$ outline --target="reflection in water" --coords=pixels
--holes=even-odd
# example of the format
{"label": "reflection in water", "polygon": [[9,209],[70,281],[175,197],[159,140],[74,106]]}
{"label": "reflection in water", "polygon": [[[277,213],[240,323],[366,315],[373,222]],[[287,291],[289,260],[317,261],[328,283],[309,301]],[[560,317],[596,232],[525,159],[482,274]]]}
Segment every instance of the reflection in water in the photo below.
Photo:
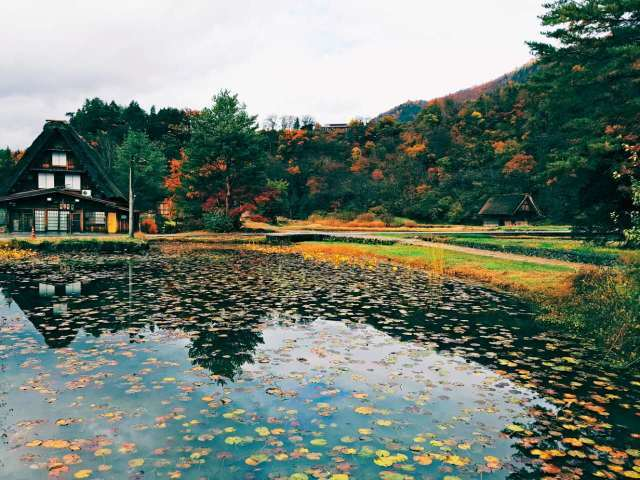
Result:
{"label": "reflection in water", "polygon": [[[588,348],[535,328],[528,308],[514,299],[475,286],[384,266],[377,270],[308,263],[297,257],[239,253],[204,253],[197,255],[159,255],[103,265],[59,267],[30,266],[28,272],[8,272],[0,281],[5,296],[21,307],[50,350],[41,350],[22,325],[6,327],[18,347],[6,354],[32,371],[28,379],[23,368],[14,370],[15,386],[55,399],[41,412],[44,417],[64,417],[62,398],[81,410],[107,401],[108,412],[87,413],[82,425],[97,425],[116,417],[119,433],[169,451],[153,461],[152,475],[219,478],[256,477],[285,478],[297,472],[310,476],[346,473],[358,478],[399,475],[425,479],[449,474],[462,477],[539,478],[543,474],[577,476],[600,472],[633,471],[638,442],[638,380],[599,370],[588,363]],[[128,463],[115,459],[107,479],[127,474]],[[34,435],[14,428],[12,444],[25,445]],[[137,394],[151,394],[159,401],[142,404],[133,400]],[[108,434],[93,442],[118,442],[118,435]],[[88,433],[78,426],[73,432],[79,439]],[[82,461],[95,469],[95,455]],[[15,393],[8,401],[18,402],[26,399]],[[158,457],[151,447],[140,454]],[[27,414],[17,424],[35,420]],[[192,366],[183,364],[185,350]],[[151,425],[136,419],[151,417]],[[46,460],[28,457],[36,465]],[[82,445],[82,450],[97,451],[94,447]],[[80,387],[84,399],[76,399]]]}

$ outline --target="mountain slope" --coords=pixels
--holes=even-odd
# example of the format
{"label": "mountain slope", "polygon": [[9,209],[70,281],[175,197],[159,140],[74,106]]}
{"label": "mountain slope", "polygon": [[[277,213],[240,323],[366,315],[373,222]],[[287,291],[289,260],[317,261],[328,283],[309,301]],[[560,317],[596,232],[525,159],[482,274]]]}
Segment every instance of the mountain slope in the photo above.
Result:
{"label": "mountain slope", "polygon": [[444,102],[449,100],[458,103],[463,103],[467,101],[474,100],[485,94],[492,92],[510,82],[516,82],[521,83],[526,81],[535,69],[535,64],[531,62],[513,71],[488,82],[468,88],[457,91],[448,95],[430,100],[410,100],[395,107],[379,115],[377,118],[390,115],[394,117],[401,122],[408,122],[413,120],[423,107],[432,102]]}

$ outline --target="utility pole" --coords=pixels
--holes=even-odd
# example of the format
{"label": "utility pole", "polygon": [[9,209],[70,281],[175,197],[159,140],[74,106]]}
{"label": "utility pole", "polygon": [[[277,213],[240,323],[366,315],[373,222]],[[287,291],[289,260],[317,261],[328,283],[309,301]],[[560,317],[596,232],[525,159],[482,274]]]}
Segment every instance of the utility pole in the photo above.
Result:
{"label": "utility pole", "polygon": [[130,158],[129,165],[129,220],[128,224],[129,230],[129,237],[133,239],[134,233],[134,227],[133,229],[134,221],[134,198],[132,184],[132,161]]}

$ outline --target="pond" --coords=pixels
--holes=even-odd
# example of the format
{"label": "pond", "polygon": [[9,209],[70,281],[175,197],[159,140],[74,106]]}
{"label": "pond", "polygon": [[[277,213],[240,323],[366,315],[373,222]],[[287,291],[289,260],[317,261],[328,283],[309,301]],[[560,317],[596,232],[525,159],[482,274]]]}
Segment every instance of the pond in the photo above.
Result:
{"label": "pond", "polygon": [[640,376],[604,370],[590,362],[590,346],[536,327],[530,307],[516,298],[475,285],[389,265],[372,267],[314,262],[297,256],[244,251],[200,249],[189,252],[159,252],[129,259],[99,258],[15,266],[0,273],[1,366],[0,421],[3,437],[0,452],[1,478],[20,479],[58,478],[309,479],[410,479],[640,477]]}

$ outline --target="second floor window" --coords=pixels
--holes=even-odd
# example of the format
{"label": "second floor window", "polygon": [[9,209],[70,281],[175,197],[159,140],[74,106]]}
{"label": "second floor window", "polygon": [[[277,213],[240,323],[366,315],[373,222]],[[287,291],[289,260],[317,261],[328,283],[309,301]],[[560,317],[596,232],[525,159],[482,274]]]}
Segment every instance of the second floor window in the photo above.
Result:
{"label": "second floor window", "polygon": [[65,175],[65,187],[66,189],[75,190],[81,190],[81,179],[80,175],[71,175],[67,174],[69,175]]}
{"label": "second floor window", "polygon": [[38,173],[38,188],[54,188],[55,184],[55,177],[53,173]]}
{"label": "second floor window", "polygon": [[52,151],[52,166],[55,167],[66,167],[67,165],[67,159],[66,152],[58,152],[54,151],[53,153]]}

